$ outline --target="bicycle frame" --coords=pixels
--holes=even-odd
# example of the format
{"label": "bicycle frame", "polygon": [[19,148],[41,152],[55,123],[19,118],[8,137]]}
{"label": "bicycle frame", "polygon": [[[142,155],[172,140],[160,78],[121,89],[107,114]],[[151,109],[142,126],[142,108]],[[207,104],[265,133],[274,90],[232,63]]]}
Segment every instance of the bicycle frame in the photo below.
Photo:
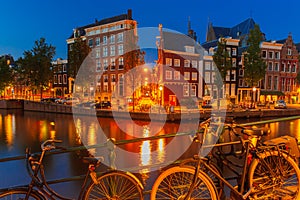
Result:
{"label": "bicycle frame", "polygon": [[[73,199],[69,198],[63,196],[59,194],[50,187],[47,182],[46,179],[42,162],[44,158],[46,151],[51,150],[46,147],[42,151],[38,161],[35,161],[35,160],[31,154],[30,156],[28,150],[26,150],[27,162],[26,166],[29,176],[30,174],[31,179],[30,183],[28,187],[28,192],[25,199],[28,199],[31,192],[35,187],[39,193],[49,199],[56,200],[54,199],[58,198],[62,200],[71,200]],[[91,178],[90,182],[91,181],[97,181],[97,178],[95,170],[97,166],[94,164],[90,163],[84,179],[84,182],[81,188],[80,192],[78,196],[78,199],[82,199],[83,195],[84,195],[85,189],[88,184],[87,185],[90,176]]]}
{"label": "bicycle frame", "polygon": [[[206,159],[200,158],[196,156],[198,160],[196,165],[195,172],[192,183],[187,194],[184,199],[189,199],[192,193],[193,189],[197,183],[198,176],[196,175],[200,172],[201,168],[200,166],[204,166],[204,168],[210,171],[217,178],[224,184],[236,195],[240,198],[245,199],[253,192],[253,188],[251,187],[245,192],[245,184],[246,176],[248,172],[252,159],[249,155],[254,156],[262,162],[272,171],[268,165],[264,160],[260,158],[259,154],[259,150],[257,145],[259,145],[260,137],[262,136],[253,135],[245,133],[249,138],[244,140],[241,135],[238,135],[241,141],[236,141],[211,145],[202,146],[202,148],[220,147],[225,146],[238,144],[242,144],[245,148],[245,158],[243,164],[241,177],[240,182],[241,180],[241,187],[235,187],[227,180],[217,171],[210,166]],[[284,153],[277,145],[275,145],[267,148],[272,148],[279,152],[279,154]],[[227,126],[232,130],[235,131],[231,124]],[[197,142],[203,138],[203,136],[199,137],[199,135]],[[228,166],[228,163],[222,163]],[[201,133],[205,135],[205,132]]]}

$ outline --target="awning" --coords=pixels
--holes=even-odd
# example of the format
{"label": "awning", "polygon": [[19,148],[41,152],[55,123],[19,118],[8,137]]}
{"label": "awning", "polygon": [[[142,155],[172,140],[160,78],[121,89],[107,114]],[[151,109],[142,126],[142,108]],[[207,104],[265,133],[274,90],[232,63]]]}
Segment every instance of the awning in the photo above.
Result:
{"label": "awning", "polygon": [[281,96],[285,96],[285,94],[283,92],[279,91],[267,91],[261,90],[260,93],[262,95],[274,95]]}

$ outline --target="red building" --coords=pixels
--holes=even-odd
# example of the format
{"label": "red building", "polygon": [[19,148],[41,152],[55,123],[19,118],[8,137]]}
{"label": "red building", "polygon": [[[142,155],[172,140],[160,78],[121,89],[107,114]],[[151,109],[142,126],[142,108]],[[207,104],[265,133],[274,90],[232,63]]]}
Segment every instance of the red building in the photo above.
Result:
{"label": "red building", "polygon": [[199,85],[200,76],[202,79],[202,68],[200,60],[201,60],[204,54],[204,49],[192,38],[186,35],[178,33],[165,31],[162,29],[162,25],[159,26],[160,35],[157,42],[158,50],[158,59],[156,68],[158,75],[158,82],[160,90],[160,97],[161,105],[173,105],[175,106],[183,104],[183,102],[188,102],[192,99],[197,100],[199,91],[203,87]]}

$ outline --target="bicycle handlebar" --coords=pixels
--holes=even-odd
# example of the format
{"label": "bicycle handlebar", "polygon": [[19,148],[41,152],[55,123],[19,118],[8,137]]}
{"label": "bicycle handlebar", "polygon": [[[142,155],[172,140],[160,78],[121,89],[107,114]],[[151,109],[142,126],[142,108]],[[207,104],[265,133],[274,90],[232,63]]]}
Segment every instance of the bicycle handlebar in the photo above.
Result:
{"label": "bicycle handlebar", "polygon": [[41,145],[41,149],[44,151],[46,151],[51,150],[56,148],[55,143],[62,143],[62,140],[49,139],[49,140],[44,141]]}

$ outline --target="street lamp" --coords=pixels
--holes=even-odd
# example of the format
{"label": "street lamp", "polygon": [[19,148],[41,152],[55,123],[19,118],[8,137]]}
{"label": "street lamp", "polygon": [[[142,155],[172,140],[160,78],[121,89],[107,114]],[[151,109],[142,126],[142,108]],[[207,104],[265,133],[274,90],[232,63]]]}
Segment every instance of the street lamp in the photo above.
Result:
{"label": "street lamp", "polygon": [[253,92],[253,106],[255,109],[256,97],[256,92],[257,88],[255,87],[252,88]]}

